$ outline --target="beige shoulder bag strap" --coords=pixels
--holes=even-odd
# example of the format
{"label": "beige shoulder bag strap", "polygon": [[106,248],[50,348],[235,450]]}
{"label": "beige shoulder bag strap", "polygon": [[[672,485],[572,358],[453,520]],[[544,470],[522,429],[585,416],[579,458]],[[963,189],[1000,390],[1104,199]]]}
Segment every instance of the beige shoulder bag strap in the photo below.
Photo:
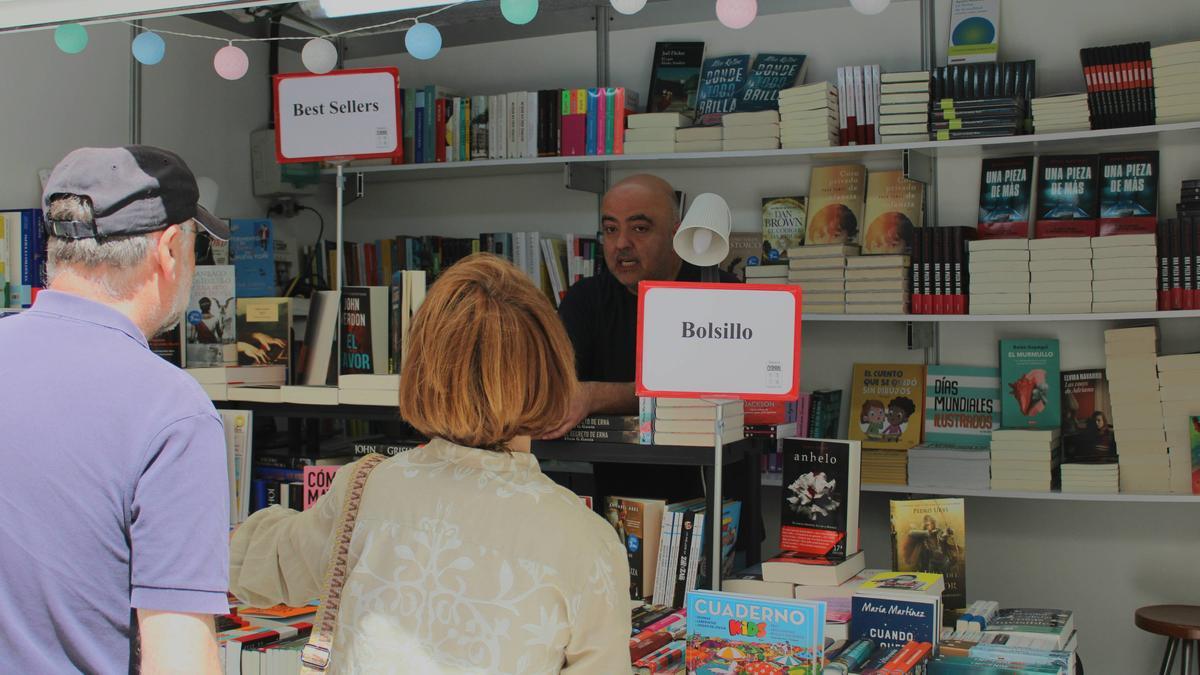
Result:
{"label": "beige shoulder bag strap", "polygon": [[346,580],[350,544],[363,491],[372,470],[387,457],[379,454],[372,454],[358,461],[348,485],[339,518],[335,528],[332,556],[326,571],[323,594],[314,626],[307,644],[301,652],[301,675],[319,675],[325,671],[329,664],[342,590]]}

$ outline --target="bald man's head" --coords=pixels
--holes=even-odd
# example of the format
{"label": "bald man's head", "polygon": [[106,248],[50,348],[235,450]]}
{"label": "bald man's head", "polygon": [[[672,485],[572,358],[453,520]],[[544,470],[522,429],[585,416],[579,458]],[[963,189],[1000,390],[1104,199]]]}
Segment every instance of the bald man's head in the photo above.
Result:
{"label": "bald man's head", "polygon": [[603,200],[601,229],[604,234],[604,250],[606,265],[616,278],[632,292],[636,293],[638,282],[645,280],[675,280],[682,262],[671,245],[680,221],[679,210],[673,187],[663,179],[649,174],[639,174],[619,181],[606,194]]}

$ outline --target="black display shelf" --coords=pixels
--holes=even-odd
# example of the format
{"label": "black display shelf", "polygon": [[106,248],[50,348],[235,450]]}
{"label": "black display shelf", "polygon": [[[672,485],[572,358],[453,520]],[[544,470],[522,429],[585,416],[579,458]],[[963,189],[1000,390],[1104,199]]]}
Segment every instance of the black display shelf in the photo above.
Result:
{"label": "black display shelf", "polygon": [[[712,466],[714,462],[714,448],[703,447],[596,442],[588,441],[533,441],[532,453],[540,459],[602,463],[647,464],[682,466]],[[741,460],[750,446],[750,441],[744,439],[724,446],[723,453],[723,464],[730,464]]]}
{"label": "black display shelf", "polygon": [[322,418],[344,419],[348,418],[381,421],[402,421],[397,406],[333,405],[311,405],[287,403],[269,403],[238,401],[214,401],[214,406],[219,409],[228,409],[249,410],[259,414],[284,417],[317,419]]}

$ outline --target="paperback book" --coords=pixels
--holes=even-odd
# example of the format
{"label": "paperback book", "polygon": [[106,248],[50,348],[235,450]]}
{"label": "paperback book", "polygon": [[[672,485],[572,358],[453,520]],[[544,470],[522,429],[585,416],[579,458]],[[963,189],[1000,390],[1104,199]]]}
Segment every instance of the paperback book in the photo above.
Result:
{"label": "paperback book", "polygon": [[1059,429],[1061,422],[1060,411],[1061,391],[1060,386],[1059,341],[1055,339],[1000,340],[1001,379],[1003,386],[1001,411],[1002,415],[1001,426],[1005,428],[1022,429]]}
{"label": "paperback book", "polygon": [[188,308],[184,315],[186,352],[186,363],[188,368],[215,367],[235,364],[237,360],[236,343],[235,271],[233,266],[225,265],[196,266],[189,298]]}
{"label": "paperback book", "polygon": [[806,198],[802,196],[778,197],[762,198],[762,225],[763,231],[762,256],[765,264],[779,262],[786,257],[788,249],[802,245],[804,241],[806,218]]}
{"label": "paperback book", "polygon": [[630,599],[641,600],[653,594],[663,512],[666,507],[665,501],[625,497],[607,497],[605,516],[617,532],[627,551],[630,573]]}
{"label": "paperback book", "polygon": [[788,672],[819,673],[824,663],[824,629],[826,617],[826,603],[791,599],[772,599],[709,591],[692,591],[687,594],[687,673],[698,675],[716,675],[734,672],[758,672],[753,664],[762,663],[764,668],[776,668],[780,664],[787,664]]}
{"label": "paperback book", "polygon": [[1062,420],[1061,437],[1064,462],[1112,463],[1117,461],[1117,449],[1112,421],[1111,399],[1104,369],[1062,371],[1061,379],[1061,394]]}
{"label": "paperback book", "polygon": [[290,365],[292,323],[291,298],[242,298],[236,299],[237,366]]}
{"label": "paperback book", "polygon": [[261,297],[276,295],[273,232],[272,222],[268,219],[232,219],[230,223],[231,233],[229,246],[231,258],[236,270],[236,294],[238,298]]}
{"label": "paperback book", "polygon": [[738,102],[746,84],[746,74],[750,58],[748,54],[709,58],[704,60],[697,97],[695,124],[702,126],[720,126],[722,115],[736,111]]}
{"label": "paperback book", "polygon": [[701,42],[658,42],[655,46],[646,112],[652,113],[665,112],[676,112],[682,114],[690,120],[694,117],[705,43]]}
{"label": "paperback book", "polygon": [[1040,157],[1038,170],[1037,213],[1035,224],[1035,238],[1066,237],[1092,237],[1098,235],[1098,159],[1096,155],[1058,155]]}
{"label": "paperback book", "polygon": [[806,57],[802,54],[784,54],[760,53],[755,58],[745,87],[737,104],[737,112],[748,112],[764,110],[773,110],[778,108],[779,90],[793,87],[798,81],[802,82],[807,69]]}
{"label": "paperback book", "polygon": [[878,449],[905,450],[918,444],[921,439],[921,427],[924,414],[924,366],[911,364],[855,364],[853,370],[850,414],[857,416],[850,425],[849,439],[861,441],[863,448]]}
{"label": "paperback book", "polygon": [[781,441],[783,452],[783,485],[781,511],[781,549],[810,555],[843,558],[859,550],[859,490],[861,478],[861,447],[859,442],[800,438],[788,438]]}
{"label": "paperback book", "polygon": [[940,598],[911,592],[884,590],[860,590],[855,593],[851,601],[852,614],[849,641],[865,638],[872,640],[878,648],[903,648],[909,641],[937,643],[940,631]]}
{"label": "paperback book", "polygon": [[1029,238],[1031,187],[1034,157],[1028,156],[1007,158],[985,158],[982,163],[978,227],[979,238]]}
{"label": "paperback book", "polygon": [[998,55],[1000,28],[1000,0],[953,0],[952,4],[947,57],[947,62],[951,64],[996,61]]}
{"label": "paperback book", "polygon": [[893,570],[900,572],[922,572],[942,575],[946,587],[942,595],[945,609],[960,609],[965,607],[966,538],[964,500],[960,498],[924,500],[890,500],[892,540]]}
{"label": "paperback book", "polygon": [[992,431],[1000,427],[1000,403],[999,372],[997,368],[974,366],[927,365],[924,432],[926,444],[963,448],[988,448]]}
{"label": "paperback book", "polygon": [[339,374],[344,375],[358,374],[385,375],[389,373],[389,288],[384,286],[350,286],[342,289],[340,318],[341,334],[341,353]]}
{"label": "paperback book", "polygon": [[749,266],[758,266],[762,262],[765,243],[763,235],[752,232],[732,232],[729,238],[729,250],[725,258],[719,265],[721,270],[735,276],[742,281],[746,280],[745,268]]}
{"label": "paperback book", "polygon": [[1104,154],[1099,158],[1101,174],[1099,236],[1126,234],[1156,233],[1158,211],[1158,151],[1142,151]]}
{"label": "paperback book", "polygon": [[814,167],[811,172],[805,238],[805,245],[834,244],[852,244],[859,242],[860,226],[865,206],[867,175],[865,167],[861,165],[838,165],[836,166]]}
{"label": "paperback book", "polygon": [[862,237],[862,254],[908,254],[912,252],[914,229],[922,226],[924,187],[922,183],[905,178],[902,171],[879,171],[868,174],[866,198],[866,230]]}
{"label": "paperback book", "polygon": [[1193,494],[1200,494],[1200,417],[1195,416],[1191,416],[1189,427],[1190,454],[1191,464],[1191,485]]}

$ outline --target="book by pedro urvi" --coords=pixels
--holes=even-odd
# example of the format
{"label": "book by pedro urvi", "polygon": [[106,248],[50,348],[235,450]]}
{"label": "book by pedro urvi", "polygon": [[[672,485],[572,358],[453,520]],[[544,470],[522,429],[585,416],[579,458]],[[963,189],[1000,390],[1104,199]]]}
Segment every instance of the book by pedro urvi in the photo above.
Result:
{"label": "book by pedro urvi", "polygon": [[959,498],[924,500],[894,500],[890,501],[891,515],[893,569],[899,572],[924,572],[942,575],[945,583],[943,599],[945,609],[965,608],[966,537],[964,500]]}

